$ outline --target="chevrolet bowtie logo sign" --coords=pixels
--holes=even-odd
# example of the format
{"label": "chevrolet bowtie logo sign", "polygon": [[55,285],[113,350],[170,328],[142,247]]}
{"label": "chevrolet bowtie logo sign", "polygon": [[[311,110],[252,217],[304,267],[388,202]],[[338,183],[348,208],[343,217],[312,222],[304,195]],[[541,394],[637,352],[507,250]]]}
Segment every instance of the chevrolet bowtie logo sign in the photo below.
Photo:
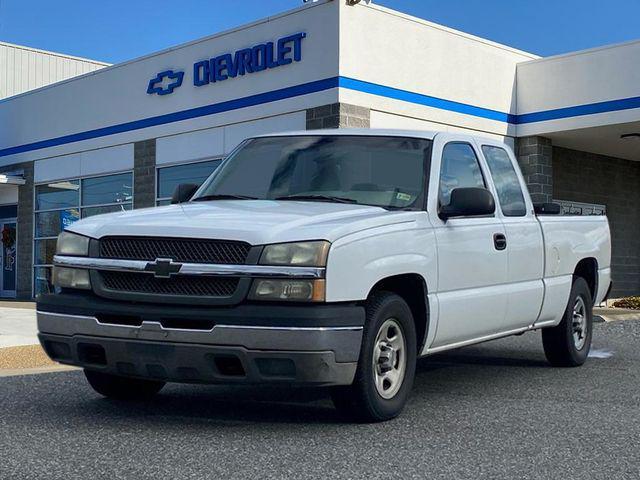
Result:
{"label": "chevrolet bowtie logo sign", "polygon": [[174,262],[172,259],[157,259],[153,262],[150,262],[146,264],[145,271],[153,272],[155,278],[163,278],[167,279],[174,275],[178,273],[182,267],[182,264]]}
{"label": "chevrolet bowtie logo sign", "polygon": [[167,95],[173,93],[174,90],[182,85],[184,74],[182,71],[175,72],[172,70],[168,70],[157,74],[157,76],[149,81],[147,92],[149,94]]}

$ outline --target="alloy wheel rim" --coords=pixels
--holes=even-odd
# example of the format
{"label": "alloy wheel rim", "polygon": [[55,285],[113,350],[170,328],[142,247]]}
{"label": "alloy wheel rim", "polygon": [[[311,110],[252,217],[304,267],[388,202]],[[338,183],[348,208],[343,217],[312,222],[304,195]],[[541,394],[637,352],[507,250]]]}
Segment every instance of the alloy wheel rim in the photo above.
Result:
{"label": "alloy wheel rim", "polygon": [[379,330],[375,341],[373,355],[373,368],[375,385],[377,393],[383,398],[388,400],[394,397],[398,392],[403,384],[406,368],[406,340],[402,329],[397,320],[393,318],[389,318],[382,325]]}
{"label": "alloy wheel rim", "polygon": [[572,314],[572,331],[574,343],[577,350],[581,350],[585,346],[588,334],[587,315],[586,305],[582,297],[578,297],[575,302]]}

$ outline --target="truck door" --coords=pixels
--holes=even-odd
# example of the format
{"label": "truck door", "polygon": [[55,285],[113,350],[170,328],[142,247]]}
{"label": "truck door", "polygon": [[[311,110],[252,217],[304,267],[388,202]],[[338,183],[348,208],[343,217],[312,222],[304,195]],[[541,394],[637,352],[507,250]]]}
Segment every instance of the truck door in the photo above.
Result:
{"label": "truck door", "polygon": [[512,328],[524,327],[536,322],[544,296],[543,279],[544,260],[542,231],[534,212],[530,197],[524,193],[524,183],[514,156],[501,143],[488,140],[476,140],[477,144],[485,159],[495,188],[497,213],[501,218],[505,228],[506,240],[506,249],[508,265],[507,274],[508,289],[507,300],[506,326]]}
{"label": "truck door", "polygon": [[505,318],[507,303],[505,288],[507,280],[507,254],[502,245],[506,229],[497,214],[488,216],[451,218],[445,222],[437,216],[440,206],[448,204],[451,192],[456,187],[480,187],[489,189],[495,195],[492,185],[488,180],[488,172],[471,137],[446,134],[438,134],[434,140],[432,163],[432,173],[430,177],[428,211],[436,235],[438,266],[438,284],[437,288],[438,312],[437,330],[430,350],[462,343],[505,331]]}

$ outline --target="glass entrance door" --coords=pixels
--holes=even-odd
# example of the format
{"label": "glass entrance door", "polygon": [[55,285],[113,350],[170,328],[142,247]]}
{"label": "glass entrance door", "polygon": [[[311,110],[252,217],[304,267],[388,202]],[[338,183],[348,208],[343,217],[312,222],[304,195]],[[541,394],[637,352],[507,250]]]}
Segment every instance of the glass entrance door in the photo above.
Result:
{"label": "glass entrance door", "polygon": [[4,221],[0,220],[1,249],[0,268],[1,266],[0,283],[0,296],[4,298],[16,298],[17,243],[16,221]]}

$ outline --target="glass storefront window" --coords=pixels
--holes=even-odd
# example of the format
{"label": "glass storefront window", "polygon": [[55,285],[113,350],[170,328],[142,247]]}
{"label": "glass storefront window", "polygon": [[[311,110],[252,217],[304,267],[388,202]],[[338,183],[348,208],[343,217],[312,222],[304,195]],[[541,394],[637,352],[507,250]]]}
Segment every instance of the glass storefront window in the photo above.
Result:
{"label": "glass storefront window", "polygon": [[17,217],[17,205],[2,205],[4,206],[0,206],[0,219],[18,218]]}
{"label": "glass storefront window", "polygon": [[80,218],[79,208],[75,208],[73,209],[69,209],[43,212],[35,214],[35,234],[36,238],[57,236],[64,228]]}
{"label": "glass storefront window", "polygon": [[133,189],[132,176],[131,172],[122,174],[84,179],[82,181],[82,200],[81,204],[84,206],[91,205],[99,205],[131,202]]}
{"label": "glass storefront window", "polygon": [[35,186],[35,206],[34,221],[35,225],[34,254],[34,294],[52,292],[51,277],[51,266],[55,252],[57,236],[60,232],[80,219],[96,215],[132,209],[133,199],[133,173],[125,173],[80,179],[74,179],[44,184]]}
{"label": "glass storefront window", "polygon": [[158,205],[165,205],[170,203],[170,199],[176,187],[182,183],[191,183],[200,185],[215,171],[222,161],[221,159],[215,159],[196,163],[165,167],[158,169],[157,193]]}
{"label": "glass storefront window", "polygon": [[35,264],[45,265],[53,263],[53,256],[55,255],[57,239],[43,239],[41,240],[36,240],[35,243],[34,256],[34,260]]}
{"label": "glass storefront window", "polygon": [[78,180],[71,180],[39,185],[36,187],[35,210],[48,210],[73,207],[79,206],[79,190],[80,186]]}
{"label": "glass storefront window", "polygon": [[34,293],[35,295],[47,293],[53,293],[54,288],[51,283],[51,267],[35,267],[34,270]]}
{"label": "glass storefront window", "polygon": [[109,213],[118,212],[125,210],[131,210],[133,205],[129,204],[115,205],[102,206],[82,208],[82,218],[86,218],[91,216]]}

